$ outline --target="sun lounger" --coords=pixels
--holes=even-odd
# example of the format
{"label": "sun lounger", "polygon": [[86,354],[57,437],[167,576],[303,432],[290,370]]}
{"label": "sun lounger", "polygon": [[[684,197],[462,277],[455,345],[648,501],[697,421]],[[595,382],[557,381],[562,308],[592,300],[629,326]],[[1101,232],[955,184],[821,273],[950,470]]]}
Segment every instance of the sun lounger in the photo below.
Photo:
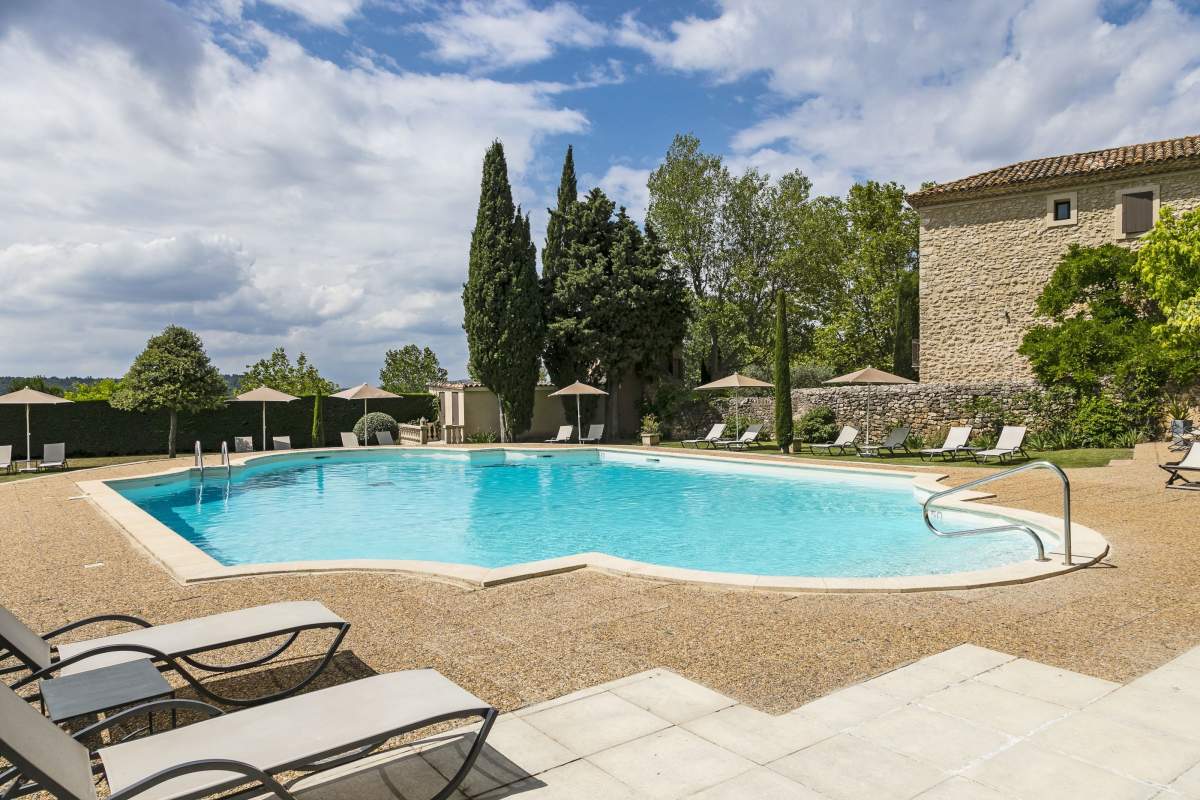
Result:
{"label": "sun lounger", "polygon": [[344,765],[348,780],[355,780],[353,764],[379,749],[388,739],[447,720],[482,718],[483,722],[459,768],[433,799],[450,798],[471,770],[499,712],[432,669],[417,669],[368,677],[228,715],[215,707],[195,700],[167,699],[121,711],[72,735],[62,730],[9,689],[0,687],[0,753],[13,767],[0,772],[0,786],[11,784],[13,798],[44,789],[60,800],[96,800],[91,752],[79,741],[131,719],[158,710],[189,710],[209,717],[193,724],[99,749],[95,754],[111,792],[109,800],[179,800],[222,794],[235,787],[248,786],[254,797],[293,800],[295,796],[274,777],[285,772],[313,773]]}
{"label": "sun lounger", "polygon": [[253,436],[235,436],[234,439],[235,453],[254,452]]}
{"label": "sun lounger", "polygon": [[13,468],[12,457],[12,445],[4,445],[0,447],[0,469],[2,469],[6,472],[10,472]]}
{"label": "sun lounger", "polygon": [[272,450],[291,450],[292,446],[290,440],[290,436],[272,436]]}
{"label": "sun lounger", "polygon": [[342,447],[353,448],[360,446],[357,436],[351,432],[342,432],[340,434]]}
{"label": "sun lounger", "polygon": [[376,432],[376,439],[379,445],[384,446],[393,446],[395,443],[389,430],[381,430]]}
{"label": "sun lounger", "polygon": [[972,430],[972,426],[955,426],[950,429],[944,442],[941,447],[922,449],[919,454],[922,460],[932,460],[936,456],[941,456],[943,460],[955,460],[959,452],[971,453],[976,449],[967,446]]}
{"label": "sun lounger", "polygon": [[1200,490],[1200,442],[1192,442],[1185,456],[1179,461],[1158,465],[1164,470],[1170,475],[1165,488],[1193,490]]}
{"label": "sun lounger", "polygon": [[[114,664],[149,658],[164,668],[173,669],[197,691],[220,702],[247,706],[292,694],[307,685],[328,665],[350,625],[316,601],[291,601],[258,606],[156,626],[135,616],[108,614],[77,621],[40,636],[4,608],[0,606],[0,647],[4,652],[0,662],[14,657],[20,663],[0,670],[0,674],[23,674],[12,686],[18,688],[44,678],[77,674]],[[325,629],[337,631],[332,644],[308,676],[289,689],[249,700],[226,698],[206,688],[183,664],[211,672],[230,672],[261,665],[280,657],[304,631]],[[212,665],[200,662],[197,657],[238,645],[285,637],[283,642],[268,653],[239,663]],[[51,641],[64,633],[95,623],[115,621],[137,625],[136,630],[95,639],[59,644]]]}
{"label": "sun lounger", "polygon": [[1023,448],[1023,443],[1026,433],[1026,427],[1020,426],[1003,426],[995,447],[972,452],[972,456],[976,462],[986,463],[988,457],[997,457],[1001,463],[1007,458],[1011,461],[1018,453],[1028,460],[1029,456]]}
{"label": "sun lounger", "polygon": [[727,426],[723,423],[718,423],[713,425],[707,435],[704,438],[681,440],[681,446],[686,447],[689,445],[698,448],[703,445],[707,445],[711,447],[716,447],[715,443],[721,439]]}
{"label": "sun lounger", "polygon": [[747,449],[751,446],[761,446],[758,440],[764,424],[754,424],[747,427],[746,429],[738,439],[730,440],[719,440],[714,444],[718,446],[723,446],[729,449]]}
{"label": "sun lounger", "polygon": [[573,425],[564,425],[559,428],[555,437],[545,440],[546,443],[569,443],[572,437],[574,429]]}
{"label": "sun lounger", "polygon": [[43,445],[43,456],[38,466],[39,470],[49,469],[53,468],[58,469],[64,469],[67,465],[67,461],[65,457],[65,443],[56,443]]}
{"label": "sun lounger", "polygon": [[594,424],[589,427],[587,435],[580,439],[580,443],[598,443],[602,440],[605,428],[604,424]]}
{"label": "sun lounger", "polygon": [[897,450],[902,448],[905,454],[912,454],[906,443],[911,431],[910,426],[901,426],[890,431],[883,442],[877,445],[870,445],[856,446],[856,451],[860,456],[871,457],[880,457],[882,452],[886,451],[892,456],[897,455]]}
{"label": "sun lounger", "polygon": [[809,448],[811,452],[816,453],[818,449],[828,453],[832,452],[835,448],[838,449],[840,454],[844,454],[850,449],[854,447],[854,443],[859,433],[858,429],[851,426],[844,426],[835,441],[828,443],[817,443],[809,444]]}

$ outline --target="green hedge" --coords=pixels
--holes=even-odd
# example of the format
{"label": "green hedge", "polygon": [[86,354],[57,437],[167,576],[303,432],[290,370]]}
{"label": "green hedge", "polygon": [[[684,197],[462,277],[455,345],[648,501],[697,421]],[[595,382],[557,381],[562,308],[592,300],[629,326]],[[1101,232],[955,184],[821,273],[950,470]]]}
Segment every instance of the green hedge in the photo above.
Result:
{"label": "green hedge", "polygon": [[[92,456],[158,454],[166,453],[169,422],[168,412],[141,413],[115,410],[105,401],[82,401],[71,404],[32,406],[30,415],[34,458],[40,457],[43,443],[66,442],[68,456]],[[206,452],[217,452],[223,438],[233,453],[233,436],[253,435],[257,447],[261,438],[261,404],[233,402],[218,410],[196,414],[180,414],[176,448],[183,454],[189,453],[198,438]],[[314,398],[305,397],[289,403],[269,403],[267,409],[267,437],[289,435],[295,447],[310,446]],[[350,431],[362,414],[362,402],[326,398],[321,406],[327,447],[340,444],[340,431]],[[435,416],[435,397],[427,394],[410,394],[394,399],[369,400],[369,410],[387,413],[402,422]],[[12,444],[14,459],[25,457],[25,406],[0,405],[0,445]]]}

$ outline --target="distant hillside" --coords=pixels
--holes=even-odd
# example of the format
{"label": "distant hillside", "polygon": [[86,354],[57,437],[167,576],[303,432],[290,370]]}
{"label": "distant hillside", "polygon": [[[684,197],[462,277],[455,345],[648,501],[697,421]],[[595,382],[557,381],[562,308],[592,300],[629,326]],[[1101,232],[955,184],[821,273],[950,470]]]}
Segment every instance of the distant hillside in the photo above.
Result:
{"label": "distant hillside", "polygon": [[[64,391],[73,389],[79,383],[90,385],[98,382],[105,378],[89,376],[85,377],[77,376],[60,377],[56,376],[41,376],[49,385],[63,389]],[[22,380],[31,376],[0,376],[0,394],[6,393],[10,385],[15,381]],[[231,390],[236,388],[243,376],[242,374],[223,374],[222,377],[229,386]]]}

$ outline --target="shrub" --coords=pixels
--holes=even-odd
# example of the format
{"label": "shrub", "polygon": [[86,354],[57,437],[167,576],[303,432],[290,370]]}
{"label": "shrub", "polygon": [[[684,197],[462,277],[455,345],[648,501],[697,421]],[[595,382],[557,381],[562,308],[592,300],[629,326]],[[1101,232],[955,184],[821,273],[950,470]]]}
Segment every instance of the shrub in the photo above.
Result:
{"label": "shrub", "polygon": [[1081,399],[1071,427],[1078,444],[1085,447],[1109,447],[1124,436],[1131,428],[1119,405],[1106,393]]}
{"label": "shrub", "polygon": [[493,431],[480,431],[465,435],[464,442],[471,444],[486,444],[495,443],[499,440],[497,433]]}
{"label": "shrub", "polygon": [[838,429],[835,414],[831,408],[824,406],[817,406],[806,413],[798,420],[795,426],[795,438],[799,441],[809,443],[815,442],[820,443],[833,441],[837,435]]}
{"label": "shrub", "polygon": [[661,425],[659,420],[655,414],[647,414],[642,418],[641,425],[641,433],[647,435],[656,435],[661,433]]}
{"label": "shrub", "polygon": [[382,412],[370,412],[363,416],[355,423],[353,431],[360,442],[367,444],[375,441],[375,434],[380,431],[387,431],[391,433],[393,440],[399,440],[398,424],[392,416]]}

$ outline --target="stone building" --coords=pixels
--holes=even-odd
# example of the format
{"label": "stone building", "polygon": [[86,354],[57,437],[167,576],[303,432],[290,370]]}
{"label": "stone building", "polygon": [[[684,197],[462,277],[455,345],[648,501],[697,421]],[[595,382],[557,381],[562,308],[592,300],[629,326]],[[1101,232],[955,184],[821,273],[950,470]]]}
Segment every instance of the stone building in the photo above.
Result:
{"label": "stone building", "polygon": [[1200,135],[1026,161],[910,193],[908,201],[920,214],[920,376],[922,383],[1023,382],[1032,378],[1027,361],[1016,352],[1025,331],[1035,321],[1035,301],[1070,243],[1092,246],[1110,243],[1136,247],[1137,239],[1152,227],[1161,207],[1169,206],[1178,213],[1200,206]]}

